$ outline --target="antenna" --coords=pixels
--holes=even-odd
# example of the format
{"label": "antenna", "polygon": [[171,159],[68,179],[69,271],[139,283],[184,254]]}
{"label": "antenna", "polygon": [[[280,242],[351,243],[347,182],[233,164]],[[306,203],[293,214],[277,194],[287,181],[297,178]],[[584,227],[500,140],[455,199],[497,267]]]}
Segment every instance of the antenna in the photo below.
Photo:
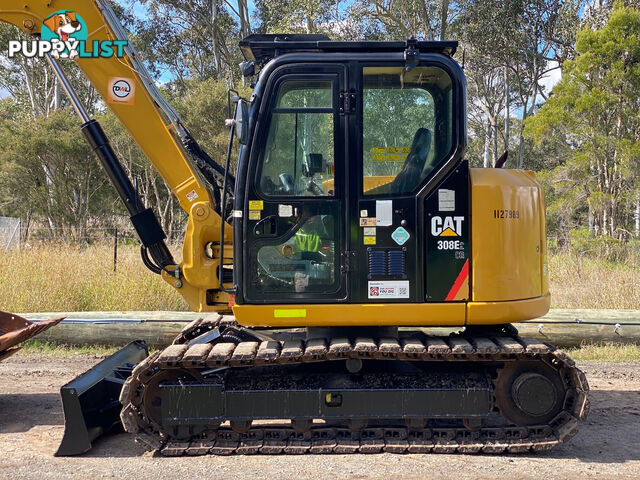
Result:
{"label": "antenna", "polygon": [[461,67],[463,71],[465,66],[466,47],[463,47],[462,58],[462,63]]}

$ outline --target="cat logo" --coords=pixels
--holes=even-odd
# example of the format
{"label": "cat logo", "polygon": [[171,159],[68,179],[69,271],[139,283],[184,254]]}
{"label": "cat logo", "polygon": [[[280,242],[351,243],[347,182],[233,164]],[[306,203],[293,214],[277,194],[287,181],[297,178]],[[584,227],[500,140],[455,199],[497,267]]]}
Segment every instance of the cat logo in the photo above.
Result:
{"label": "cat logo", "polygon": [[462,224],[464,220],[464,216],[455,216],[453,217],[447,216],[443,218],[439,216],[433,216],[431,222],[431,232],[433,236],[446,237],[458,237],[462,235]]}

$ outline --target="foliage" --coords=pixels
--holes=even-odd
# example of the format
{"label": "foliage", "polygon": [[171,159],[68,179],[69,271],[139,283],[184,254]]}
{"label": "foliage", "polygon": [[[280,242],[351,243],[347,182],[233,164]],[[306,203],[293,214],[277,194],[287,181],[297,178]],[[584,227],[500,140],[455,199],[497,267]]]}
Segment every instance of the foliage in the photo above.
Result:
{"label": "foliage", "polygon": [[16,106],[11,99],[2,100],[0,119],[0,193],[2,197],[1,211],[5,214],[27,218],[33,214],[47,225],[53,232],[62,231],[71,236],[84,236],[92,217],[111,213],[111,206],[107,200],[111,190],[96,158],[77,127],[77,118],[67,110],[61,110],[51,113],[49,117],[36,120],[24,119],[18,122],[11,119],[10,113]]}
{"label": "foliage", "polygon": [[0,304],[3,310],[18,312],[154,310],[188,310],[186,303],[174,289],[168,287],[161,277],[148,271],[140,260],[138,247],[119,247],[117,272],[113,272],[113,245],[96,245],[81,248],[65,245],[37,245],[17,251],[3,252],[3,268],[0,272]]}
{"label": "foliage", "polygon": [[633,211],[638,204],[637,172],[640,159],[639,129],[640,89],[640,11],[617,4],[604,28],[594,30],[587,26],[579,32],[576,43],[577,57],[563,63],[563,79],[554,89],[551,97],[535,116],[526,123],[525,134],[538,144],[547,143],[552,144],[563,161],[551,171],[550,185],[554,196],[549,205],[551,211],[557,211],[565,229],[570,226],[590,224],[594,236],[609,235],[619,240],[628,238],[633,218]]}

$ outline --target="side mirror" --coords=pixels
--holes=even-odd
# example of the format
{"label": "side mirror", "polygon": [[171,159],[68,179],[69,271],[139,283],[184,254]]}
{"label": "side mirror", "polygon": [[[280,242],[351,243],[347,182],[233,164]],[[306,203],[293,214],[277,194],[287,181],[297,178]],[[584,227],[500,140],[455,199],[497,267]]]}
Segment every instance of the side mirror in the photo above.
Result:
{"label": "side mirror", "polygon": [[248,127],[249,119],[248,104],[245,99],[240,98],[237,102],[235,113],[235,132],[239,142],[243,145],[247,145],[249,138],[249,134]]}

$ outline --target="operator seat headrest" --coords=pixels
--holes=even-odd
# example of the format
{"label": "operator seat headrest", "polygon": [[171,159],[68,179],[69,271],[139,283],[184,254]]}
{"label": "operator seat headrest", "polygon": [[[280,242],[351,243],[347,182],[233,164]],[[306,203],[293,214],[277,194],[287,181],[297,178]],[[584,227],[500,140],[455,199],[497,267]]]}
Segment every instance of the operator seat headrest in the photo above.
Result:
{"label": "operator seat headrest", "polygon": [[422,179],[422,172],[426,162],[427,156],[431,146],[431,139],[432,135],[430,130],[425,128],[419,128],[415,134],[410,151],[405,161],[403,168],[390,185],[389,192],[394,194],[401,193],[409,193],[419,184]]}

